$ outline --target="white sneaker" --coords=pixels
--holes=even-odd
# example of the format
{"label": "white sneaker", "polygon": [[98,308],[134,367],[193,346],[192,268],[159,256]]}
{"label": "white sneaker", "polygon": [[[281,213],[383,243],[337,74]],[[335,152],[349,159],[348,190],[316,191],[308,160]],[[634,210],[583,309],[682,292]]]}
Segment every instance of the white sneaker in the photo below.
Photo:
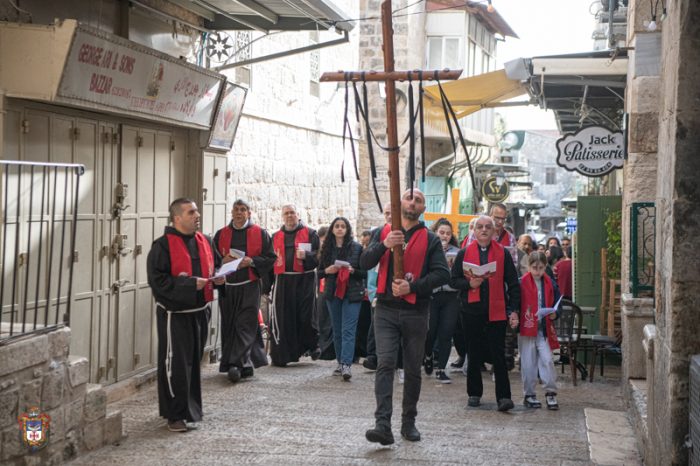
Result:
{"label": "white sneaker", "polygon": [[402,369],[397,369],[399,385],[404,383],[404,370]]}
{"label": "white sneaker", "polygon": [[334,370],[332,375],[335,376],[340,376],[342,372],[342,366],[339,362]]}
{"label": "white sneaker", "polygon": [[551,392],[547,392],[545,397],[547,408],[547,409],[552,410],[558,410],[559,406],[556,397],[556,393]]}

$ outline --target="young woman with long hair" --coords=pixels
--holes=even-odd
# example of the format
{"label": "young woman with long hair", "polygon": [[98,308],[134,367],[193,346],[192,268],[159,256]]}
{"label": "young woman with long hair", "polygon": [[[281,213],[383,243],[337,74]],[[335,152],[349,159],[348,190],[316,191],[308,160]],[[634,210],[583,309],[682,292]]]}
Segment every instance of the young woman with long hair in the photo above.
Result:
{"label": "young woman with long hair", "polygon": [[359,243],[353,240],[352,228],[348,220],[343,217],[336,217],[330,225],[328,234],[321,247],[321,255],[318,268],[318,278],[325,278],[325,285],[324,294],[331,319],[336,357],[338,364],[333,375],[342,375],[343,379],[347,381],[351,378],[351,367],[354,356],[357,324],[361,305],[364,295],[364,280],[367,272],[360,269],[359,263],[362,247]]}

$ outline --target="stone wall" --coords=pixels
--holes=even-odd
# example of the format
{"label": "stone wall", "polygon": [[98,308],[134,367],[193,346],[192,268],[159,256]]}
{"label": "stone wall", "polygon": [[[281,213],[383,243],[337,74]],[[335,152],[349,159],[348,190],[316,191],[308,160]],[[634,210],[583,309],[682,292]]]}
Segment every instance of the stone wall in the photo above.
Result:
{"label": "stone wall", "polygon": [[649,400],[654,414],[649,420],[649,440],[652,445],[653,457],[646,460],[648,464],[685,464],[689,456],[683,440],[688,432],[689,363],[691,355],[700,353],[700,316],[698,309],[700,302],[700,276],[697,272],[700,261],[700,250],[697,246],[697,236],[700,229],[700,185],[697,180],[700,166],[697,150],[700,145],[700,87],[696,82],[700,72],[700,57],[697,52],[700,41],[700,3],[695,0],[680,0],[668,4],[668,17],[663,24],[659,114],[660,122],[659,131],[656,200],[657,215],[656,264],[656,336],[653,368],[655,384],[653,397]]}
{"label": "stone wall", "polygon": [[[357,188],[349,145],[344,151],[342,139],[344,100],[344,90],[336,83],[319,83],[320,92],[318,98],[310,92],[311,74],[310,53],[304,53],[251,65],[251,84],[233,148],[229,154],[229,169],[232,175],[229,180],[228,199],[230,204],[238,197],[250,200],[255,220],[273,232],[281,226],[281,207],[290,203],[297,205],[303,221],[314,227],[328,223],[338,215],[346,216],[354,225],[357,217]],[[349,43],[320,49],[320,72],[344,69],[356,69],[359,27],[354,27]],[[314,41],[310,32],[291,32],[272,35],[253,43],[253,55],[258,56],[308,45]],[[334,2],[353,19],[359,17],[358,5],[352,0]],[[324,42],[341,38],[336,34],[321,31],[318,40]],[[341,182],[341,164],[345,156],[345,182]]]}
{"label": "stone wall", "polygon": [[[425,14],[416,14],[408,16],[393,17],[395,70],[418,69],[424,66],[424,44]],[[358,189],[358,231],[383,224],[384,220],[378,207],[372,187],[369,160],[365,140],[367,136],[362,128],[362,138],[360,162],[360,183]],[[382,49],[383,44],[381,22],[380,18],[360,22],[359,51],[360,49],[359,68],[363,70],[384,70],[384,63]],[[368,104],[370,108],[370,122],[372,130],[380,143],[386,147],[386,121],[385,100],[379,96],[379,86],[372,82],[368,87]],[[374,149],[377,166],[377,186],[382,205],[390,201],[387,153],[379,149],[375,144]],[[365,17],[379,17],[381,13],[381,0],[360,0],[360,16]],[[400,103],[397,107],[398,132],[399,142],[403,139],[408,129],[408,112]],[[408,151],[408,143],[400,150],[400,170],[401,190],[407,188],[406,166]],[[424,4],[415,4],[401,12],[414,13],[423,9]],[[393,10],[401,9],[411,2],[400,0],[392,3]],[[396,89],[407,95],[407,83],[397,83]]]}
{"label": "stone wall", "polygon": [[[69,356],[70,328],[61,328],[45,334],[32,336],[0,346],[0,464],[61,464],[87,450],[91,450],[120,440],[123,436],[121,412],[107,414],[106,395],[101,385],[89,384],[89,363],[85,357]],[[49,444],[39,452],[29,453],[21,442],[18,417],[33,407],[37,407],[51,417]]]}

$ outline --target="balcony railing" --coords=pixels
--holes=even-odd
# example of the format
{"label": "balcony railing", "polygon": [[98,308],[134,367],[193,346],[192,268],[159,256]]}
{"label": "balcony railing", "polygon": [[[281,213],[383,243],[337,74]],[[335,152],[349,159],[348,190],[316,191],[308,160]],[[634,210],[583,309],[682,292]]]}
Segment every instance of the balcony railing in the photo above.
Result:
{"label": "balcony railing", "polygon": [[0,344],[27,334],[46,331],[69,323],[75,252],[79,182],[85,166],[76,164],[41,163],[10,161],[0,161],[0,264]]}
{"label": "balcony railing", "polygon": [[630,226],[631,230],[630,241],[630,283],[631,291],[634,297],[654,297],[655,262],[655,236],[656,228],[655,224],[656,216],[655,206],[653,202],[640,202],[631,204]]}

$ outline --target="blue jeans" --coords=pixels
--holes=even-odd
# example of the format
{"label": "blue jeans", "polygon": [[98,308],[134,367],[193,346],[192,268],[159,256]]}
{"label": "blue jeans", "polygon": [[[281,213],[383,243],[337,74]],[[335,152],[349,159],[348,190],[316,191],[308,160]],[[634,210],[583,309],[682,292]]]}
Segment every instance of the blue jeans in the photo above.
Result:
{"label": "blue jeans", "polygon": [[334,344],[337,359],[340,364],[352,364],[354,356],[357,324],[360,312],[361,302],[352,303],[345,299],[341,299],[334,297],[331,299],[326,299],[326,303],[329,310],[332,324]]}

